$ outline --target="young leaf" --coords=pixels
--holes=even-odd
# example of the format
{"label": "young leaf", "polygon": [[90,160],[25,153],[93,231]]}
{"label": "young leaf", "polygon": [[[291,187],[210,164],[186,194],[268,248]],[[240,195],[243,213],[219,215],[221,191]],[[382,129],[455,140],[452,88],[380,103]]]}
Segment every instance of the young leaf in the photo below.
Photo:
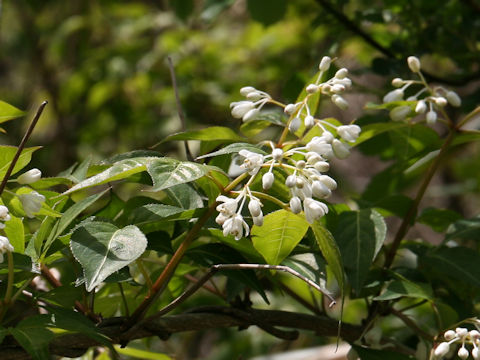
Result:
{"label": "young leaf", "polygon": [[256,250],[264,257],[268,264],[277,265],[281,263],[292,251],[295,247],[302,239],[306,233],[309,227],[308,222],[301,217],[286,210],[279,210],[265,216],[263,226],[253,226],[251,231],[253,244]]}
{"label": "young leaf", "polygon": [[7,237],[17,253],[24,253],[25,249],[24,227],[21,219],[12,215],[9,221],[5,222],[5,226],[4,230]]}
{"label": "young leaf", "polygon": [[3,101],[0,101],[0,123],[2,123],[22,116],[26,114],[25,112],[20,110],[13,106]]}
{"label": "young leaf", "polygon": [[91,291],[105,279],[114,272],[126,266],[135,260],[145,251],[147,244],[147,240],[144,234],[134,225],[130,225],[120,229],[109,223],[95,221],[89,222],[76,228],[72,235],[70,244],[73,255],[82,266],[86,282],[86,287],[87,291]]}
{"label": "young leaf", "polygon": [[345,263],[345,268],[351,284],[358,295],[368,274],[370,266],[381,247],[386,237],[386,225],[381,215],[373,209],[364,209],[359,211],[351,211],[340,214],[336,231],[335,232],[335,238],[341,251],[342,257]]}
{"label": "young leaf", "polygon": [[[0,148],[0,179],[3,179],[11,162],[13,159],[17,151],[17,147],[2,145]],[[24,168],[31,160],[32,153],[42,147],[38,146],[37,147],[25,148],[22,152],[13,170],[12,175]]]}

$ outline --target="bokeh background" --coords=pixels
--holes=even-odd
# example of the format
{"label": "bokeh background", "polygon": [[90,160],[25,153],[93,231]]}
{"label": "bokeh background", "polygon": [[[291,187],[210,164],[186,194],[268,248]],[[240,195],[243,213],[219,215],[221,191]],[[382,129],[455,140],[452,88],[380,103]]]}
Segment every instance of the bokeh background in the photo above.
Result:
{"label": "bokeh background", "polygon": [[[25,118],[3,124],[7,134],[0,134],[0,143],[17,145],[37,106],[46,98],[49,104],[30,141],[30,145],[43,145],[44,149],[35,153],[33,164],[51,176],[90,156],[96,160],[121,152],[150,147],[169,135],[181,130],[167,60],[170,56],[175,66],[180,98],[190,130],[216,125],[238,128],[239,124],[229,113],[229,103],[241,99],[238,91],[242,86],[252,85],[285,102],[293,101],[304,84],[315,72],[322,55],[338,58],[336,65],[351,69],[354,87],[347,96],[351,106],[345,113],[327,104],[321,109],[324,116],[334,116],[346,123],[356,120],[366,123],[369,119],[388,116],[388,112],[364,112],[366,102],[380,102],[394,77],[411,77],[405,62],[408,55],[418,55],[429,80],[456,90],[462,97],[464,104],[451,115],[456,119],[480,103],[480,2],[476,0],[352,0],[143,0],[131,1],[109,0],[0,0],[0,99],[30,113]],[[296,343],[280,343],[266,335],[225,330],[221,332],[188,334],[164,345],[163,351],[174,350],[180,358],[232,359],[231,353],[240,354],[239,359],[295,347],[318,345],[318,339],[301,337]],[[437,191],[451,190],[450,206],[462,213],[476,207],[471,198],[467,206],[461,206],[458,186],[479,191],[480,177],[478,153],[470,148],[459,153],[457,161],[441,173]],[[349,163],[343,170],[347,174],[355,166],[352,187],[366,185],[369,175],[364,172],[376,167],[360,156],[358,161]],[[183,157],[181,144],[171,143],[158,148],[165,153]],[[363,154],[374,155],[381,150],[363,147]],[[289,304],[273,304],[287,309]]]}

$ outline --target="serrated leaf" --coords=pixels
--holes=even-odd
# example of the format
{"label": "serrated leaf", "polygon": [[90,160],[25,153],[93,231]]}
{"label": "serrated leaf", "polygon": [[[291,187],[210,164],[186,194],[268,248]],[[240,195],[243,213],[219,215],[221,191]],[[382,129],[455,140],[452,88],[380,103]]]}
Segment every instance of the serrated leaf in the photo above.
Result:
{"label": "serrated leaf", "polygon": [[2,123],[22,116],[26,114],[25,112],[20,110],[13,106],[3,101],[0,101],[0,123]]}
{"label": "serrated leaf", "polygon": [[82,266],[86,282],[86,287],[87,291],[91,291],[105,279],[114,272],[126,266],[138,258],[145,251],[147,244],[147,240],[144,234],[134,225],[130,225],[120,229],[109,223],[94,221],[78,226],[72,235],[70,244],[73,255]]}
{"label": "serrated leaf", "polygon": [[150,162],[147,166],[147,170],[153,181],[153,186],[151,191],[158,191],[180,184],[191,182],[207,174],[212,169],[205,165],[189,162],[174,161],[173,159],[157,159]]}
{"label": "serrated leaf", "polygon": [[[17,147],[2,145],[0,147],[0,179],[3,179],[11,162],[13,159],[17,151]],[[42,147],[38,146],[36,147],[24,148],[13,170],[12,174],[15,174],[26,166],[27,166],[31,159],[33,152],[34,152]]]}
{"label": "serrated leaf", "polygon": [[161,141],[161,143],[169,141],[180,140],[190,140],[213,141],[217,141],[221,140],[230,141],[241,141],[245,139],[238,135],[235,131],[230,128],[217,126],[211,127],[195,131],[184,132],[173,134]]}
{"label": "serrated leaf", "polygon": [[263,226],[253,226],[251,232],[253,244],[255,248],[264,258],[268,264],[274,265],[278,265],[286,258],[305,235],[309,226],[307,221],[301,217],[286,210],[279,210],[265,216]]}
{"label": "serrated leaf", "polygon": [[237,153],[242,150],[245,149],[252,152],[258,153],[264,155],[268,154],[267,153],[259,148],[258,146],[246,143],[235,143],[226,146],[219,150],[214,152],[197,157],[197,159],[202,159],[204,158],[227,154]]}
{"label": "serrated leaf", "polygon": [[345,212],[339,215],[337,229],[335,232],[335,237],[341,252],[347,274],[351,284],[358,295],[368,274],[371,265],[375,257],[382,246],[386,236],[386,225],[381,215],[373,209],[364,209],[362,210]]}
{"label": "serrated leaf", "polygon": [[141,157],[139,158],[126,159],[115,163],[107,169],[87,179],[80,182],[62,194],[65,195],[80,190],[118,180],[124,179],[132,175],[147,170],[147,165],[156,158]]}
{"label": "serrated leaf", "polygon": [[478,265],[480,262],[480,254],[472,249],[458,246],[459,247],[442,247],[436,248],[432,251],[428,252],[423,256],[419,257],[419,264],[425,269],[430,269],[434,272],[453,279],[459,282],[466,283],[472,286],[480,287],[480,269]]}
{"label": "serrated leaf", "polygon": [[338,283],[340,289],[343,291],[344,287],[344,273],[341,254],[337,244],[333,236],[328,229],[323,226],[319,220],[316,220],[311,226],[320,249],[327,263],[330,267]]}

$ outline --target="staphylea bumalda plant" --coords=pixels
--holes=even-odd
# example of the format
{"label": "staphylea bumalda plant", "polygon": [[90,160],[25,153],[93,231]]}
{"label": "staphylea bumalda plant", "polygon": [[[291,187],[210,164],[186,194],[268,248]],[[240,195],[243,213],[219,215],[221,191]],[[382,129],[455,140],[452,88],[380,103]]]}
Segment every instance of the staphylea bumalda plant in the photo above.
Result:
{"label": "staphylea bumalda plant", "polygon": [[[351,358],[444,358],[454,351],[461,358],[478,357],[478,335],[475,302],[480,294],[479,253],[472,244],[478,233],[478,218],[466,218],[451,209],[425,206],[424,197],[435,174],[451,161],[451,152],[472,151],[469,145],[480,138],[475,130],[464,130],[479,113],[479,107],[457,119],[450,116],[452,107],[462,108],[460,97],[450,89],[426,81],[418,58],[408,57],[407,65],[416,78],[409,80],[395,78],[382,104],[367,104],[367,110],[375,109],[377,117],[366,116],[345,124],[328,115],[328,103],[345,111],[350,106],[344,93],[353,87],[347,69],[337,67],[330,57],[323,57],[317,71],[294,102],[285,104],[251,85],[240,89],[240,100],[231,104],[231,116],[241,120],[240,133],[223,126],[171,135],[166,141],[200,141],[200,152],[195,160],[185,161],[150,150],[131,151],[94,164],[88,159],[53,177],[43,177],[41,171],[28,166],[37,147],[24,147],[46,103],[42,104],[19,147],[1,146],[0,162],[1,188],[0,220],[1,288],[0,333],[2,356],[11,360],[28,354],[35,359],[48,359],[50,353],[71,357],[80,356],[91,346],[105,346],[113,358],[127,346],[131,340],[156,335],[165,340],[174,332],[236,326],[256,326],[277,337],[291,341],[298,336],[298,330],[314,331],[317,336],[335,336],[352,344]],[[342,182],[348,176],[335,170],[340,161],[350,162],[349,153],[358,150],[379,157],[389,164],[381,172],[372,167],[371,182],[363,191],[348,192]],[[311,313],[256,308],[260,301],[286,299]],[[409,235],[409,230],[419,222],[437,232],[436,246],[426,237]],[[1,122],[24,115],[21,110],[0,102]],[[202,287],[210,291],[210,307],[198,306],[196,294]],[[386,223],[385,217],[400,220]]]}

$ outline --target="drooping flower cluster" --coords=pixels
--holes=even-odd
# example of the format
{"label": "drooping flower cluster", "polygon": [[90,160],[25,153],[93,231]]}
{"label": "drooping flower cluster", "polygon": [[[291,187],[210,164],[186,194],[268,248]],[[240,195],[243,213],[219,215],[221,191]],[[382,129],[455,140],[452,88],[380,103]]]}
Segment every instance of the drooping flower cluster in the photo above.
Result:
{"label": "drooping flower cluster", "polygon": [[408,65],[411,71],[419,75],[420,80],[406,80],[399,78],[392,79],[392,85],[397,88],[384,95],[383,102],[387,103],[404,100],[405,92],[411,85],[421,85],[421,89],[417,91],[414,95],[408,97],[406,101],[415,102],[412,104],[399,105],[390,111],[390,117],[395,121],[401,121],[414,114],[425,114],[426,122],[431,125],[437,121],[438,117],[438,112],[448,104],[458,108],[461,104],[461,100],[457,93],[440,86],[430,87],[425,80],[421,72],[421,64],[419,59],[411,55],[407,60]]}
{"label": "drooping flower cluster", "polygon": [[474,347],[471,350],[471,354],[474,360],[480,360],[480,332],[477,330],[470,330],[470,331],[466,328],[458,327],[454,330],[449,330],[444,333],[445,342],[441,342],[434,350],[434,354],[437,359],[441,359],[452,351],[451,344],[461,344],[461,346],[457,352],[458,357],[464,360],[468,358],[470,354],[470,352],[466,346],[466,344],[470,344]]}
{"label": "drooping flower cluster", "polygon": [[[340,94],[351,86],[351,80],[347,77],[348,71],[343,68],[337,71],[331,79],[321,83],[324,74],[330,67],[332,60],[328,57],[324,57],[319,66],[319,75],[316,82],[306,87],[306,96],[299,103],[284,105],[272,99],[269,95],[250,86],[244,87],[239,91],[247,100],[231,103],[232,115],[245,121],[253,120],[266,103],[282,106],[289,117],[284,134],[288,132],[295,133],[303,124],[307,130],[318,126],[318,136],[314,136],[307,142],[300,140],[276,144],[267,141],[272,151],[265,155],[245,149],[240,150],[238,154],[242,162],[240,166],[250,177],[241,190],[231,192],[233,198],[223,195],[219,196],[216,201],[220,203],[216,208],[219,213],[215,221],[222,226],[224,236],[233,235],[237,240],[249,234],[250,228],[241,214],[248,199],[248,210],[255,225],[260,227],[263,223],[262,204],[260,198],[264,197],[275,181],[274,167],[278,169],[286,175],[285,184],[289,190],[289,203],[281,205],[296,214],[303,212],[307,221],[311,223],[328,213],[328,206],[320,200],[327,199],[337,187],[336,181],[326,174],[330,167],[329,161],[334,158],[344,159],[350,154],[350,143],[356,142],[361,130],[358,125],[336,125],[326,120],[315,118],[307,100],[314,94],[319,92],[330,97],[333,103],[345,110],[349,105]],[[262,168],[267,170],[262,175],[261,182],[264,193],[252,193],[250,187]]]}

